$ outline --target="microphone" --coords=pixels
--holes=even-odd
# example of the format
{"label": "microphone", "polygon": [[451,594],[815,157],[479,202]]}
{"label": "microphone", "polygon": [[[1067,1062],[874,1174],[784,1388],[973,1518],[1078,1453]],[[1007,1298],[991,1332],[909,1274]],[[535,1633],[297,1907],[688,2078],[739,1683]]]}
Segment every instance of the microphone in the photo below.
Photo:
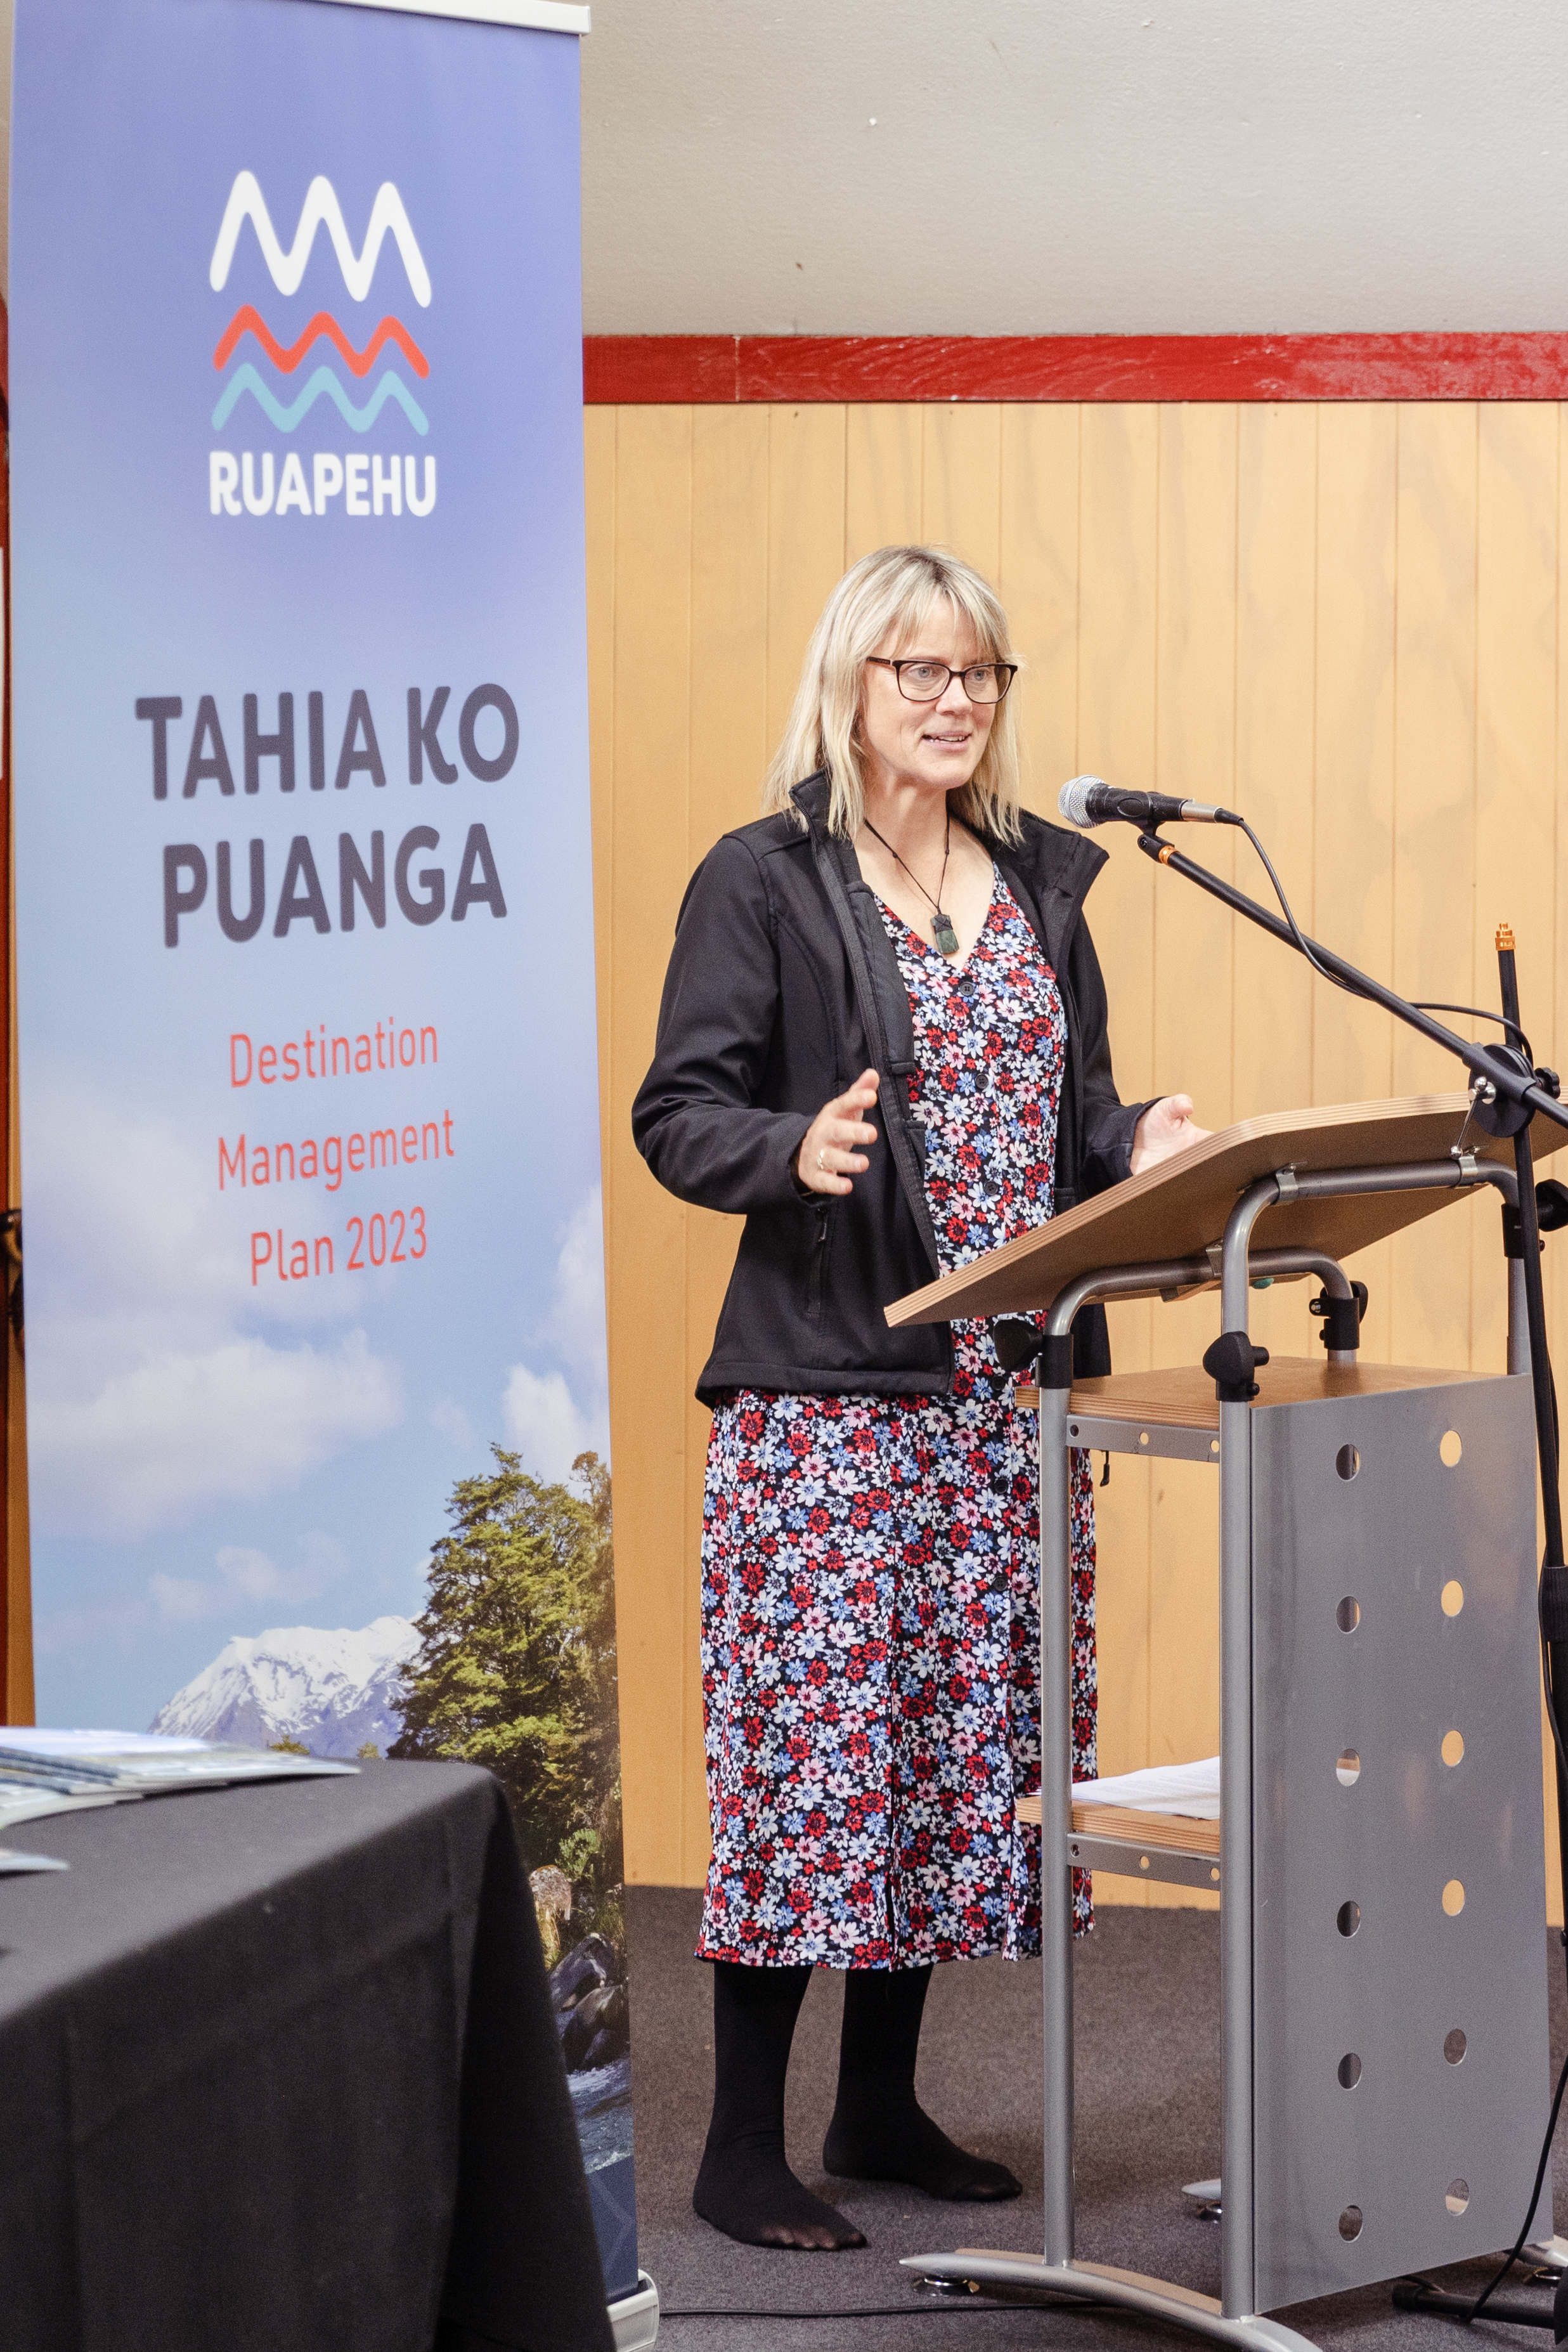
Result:
{"label": "microphone", "polygon": [[1076,827],[1089,828],[1112,820],[1127,821],[1147,830],[1163,823],[1178,821],[1239,824],[1243,821],[1228,810],[1196,801],[1160,794],[1119,790],[1091,775],[1081,775],[1062,784],[1059,796],[1059,814]]}

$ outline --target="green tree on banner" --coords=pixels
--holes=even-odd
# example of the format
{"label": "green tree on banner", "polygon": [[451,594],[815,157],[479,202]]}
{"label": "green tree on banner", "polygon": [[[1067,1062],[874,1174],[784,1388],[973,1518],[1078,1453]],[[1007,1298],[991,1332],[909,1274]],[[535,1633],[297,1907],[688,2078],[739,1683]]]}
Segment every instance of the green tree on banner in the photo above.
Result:
{"label": "green tree on banner", "polygon": [[394,1758],[445,1758],[484,1765],[507,1790],[530,1871],[554,1864],[572,1885],[572,1937],[596,1931],[622,1951],[621,1804],[610,1474],[594,1453],[579,1455],[567,1484],[544,1484],[524,1469],[520,1455],[496,1445],[494,1473],[458,1481],[447,1509],[453,1529],[433,1547],[426,1609],[415,1622],[422,1646],[405,1672],[402,1735],[388,1751]]}

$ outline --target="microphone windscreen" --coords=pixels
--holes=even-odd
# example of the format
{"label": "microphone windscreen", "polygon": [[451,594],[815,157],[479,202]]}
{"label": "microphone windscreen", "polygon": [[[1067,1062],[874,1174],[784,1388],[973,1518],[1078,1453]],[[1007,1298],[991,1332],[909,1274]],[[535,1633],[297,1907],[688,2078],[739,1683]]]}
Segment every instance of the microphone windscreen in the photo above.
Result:
{"label": "microphone windscreen", "polygon": [[1103,781],[1097,776],[1083,774],[1070,780],[1061,786],[1059,795],[1059,814],[1076,827],[1088,828],[1095,822],[1090,812],[1090,793],[1096,789],[1104,790]]}

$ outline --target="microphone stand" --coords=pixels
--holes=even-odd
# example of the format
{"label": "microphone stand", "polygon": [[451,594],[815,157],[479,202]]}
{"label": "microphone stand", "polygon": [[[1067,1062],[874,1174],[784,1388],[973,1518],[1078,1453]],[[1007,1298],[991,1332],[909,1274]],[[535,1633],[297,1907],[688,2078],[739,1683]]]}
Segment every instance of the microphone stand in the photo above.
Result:
{"label": "microphone stand", "polygon": [[[1555,1076],[1536,1071],[1517,1046],[1476,1045],[1313,940],[1304,939],[1276,915],[1183,854],[1156,832],[1141,831],[1137,845],[1156,863],[1172,869],[1343,982],[1350,991],[1380,1006],[1459,1060],[1472,1075],[1470,1118],[1485,1133],[1511,1138],[1518,1186],[1518,1210],[1503,1209],[1505,1255],[1521,1256],[1545,1537],[1538,1601],[1548,1709],[1554,1742],[1560,1864],[1564,1899],[1568,1903],[1568,1778],[1559,1700],[1568,1701],[1568,1565],[1564,1564],[1555,1396],[1548,1354],[1541,1257],[1543,1247],[1530,1131],[1532,1113],[1568,1129],[1568,1109],[1557,1099]],[[1441,2293],[1424,2281],[1400,2282],[1394,2290],[1396,2305],[1471,2320],[1524,2248],[1541,2185],[1540,2178],[1516,2248],[1479,2300]],[[1497,934],[1502,1009],[1511,1036],[1521,1034],[1513,935],[1505,925]],[[1554,2315],[1515,2304],[1492,2305],[1493,2316],[1553,2327],[1560,2344],[1568,2338],[1568,2281],[1557,2292],[1563,2309]],[[1560,2082],[1542,2156],[1542,2176],[1563,2090]],[[1552,1203],[1552,1224],[1567,1222]],[[1568,1960],[1567,1928],[1561,1938]]]}
{"label": "microphone stand", "polygon": [[[1538,1082],[1538,1074],[1512,1049],[1477,1045],[1455,1034],[1433,1017],[1311,939],[1304,940],[1310,956],[1357,994],[1375,1003],[1459,1059],[1481,1083],[1481,1098],[1473,1113],[1477,1124],[1494,1135],[1512,1134],[1528,1129],[1528,1120],[1493,1125],[1486,1115],[1498,1098],[1537,1113],[1568,1129],[1568,1108]],[[1290,947],[1303,951],[1287,923],[1206,868],[1185,856],[1156,833],[1142,832],[1137,845],[1155,862],[1180,874]]]}

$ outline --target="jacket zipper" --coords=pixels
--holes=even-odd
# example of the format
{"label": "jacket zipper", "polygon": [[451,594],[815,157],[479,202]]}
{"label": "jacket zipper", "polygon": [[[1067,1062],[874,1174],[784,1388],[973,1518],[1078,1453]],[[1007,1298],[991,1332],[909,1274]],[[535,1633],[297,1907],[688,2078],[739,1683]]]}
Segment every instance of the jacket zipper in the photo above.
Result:
{"label": "jacket zipper", "polygon": [[820,1323],[825,1286],[825,1276],[829,1248],[831,1207],[825,1202],[814,1206],[815,1229],[809,1299],[809,1318],[814,1323]]}
{"label": "jacket zipper", "polygon": [[[904,1085],[904,1080],[892,1071],[889,1043],[883,1030],[874,986],[843,880],[833,864],[833,844],[815,820],[810,824],[813,852],[850,964],[852,984],[866,1034],[889,1092]],[[900,1181],[932,1264],[934,1275],[940,1276],[941,1269],[920,1167],[905,1165],[915,1158],[904,1128],[908,1107],[905,1091],[902,1119],[895,1105],[884,1106],[884,1129]]]}
{"label": "jacket zipper", "polygon": [[[1080,1195],[1082,1151],[1082,1076],[1074,1048],[1077,1017],[1067,973],[1072,939],[1082,916],[1086,895],[1100,869],[1093,867],[1071,898],[1058,946],[1057,959],[1053,961],[1042,923],[1037,919],[1031,894],[1026,891],[1019,900],[1043,956],[1055,974],[1068,1031],[1064,1073],[1071,1097],[1068,1123],[1072,1147],[1070,1185],[1075,1201]],[[1061,1174],[1061,1106],[1059,1100],[1056,1174],[1059,1186]],[[1006,872],[1005,852],[1000,861]]]}

